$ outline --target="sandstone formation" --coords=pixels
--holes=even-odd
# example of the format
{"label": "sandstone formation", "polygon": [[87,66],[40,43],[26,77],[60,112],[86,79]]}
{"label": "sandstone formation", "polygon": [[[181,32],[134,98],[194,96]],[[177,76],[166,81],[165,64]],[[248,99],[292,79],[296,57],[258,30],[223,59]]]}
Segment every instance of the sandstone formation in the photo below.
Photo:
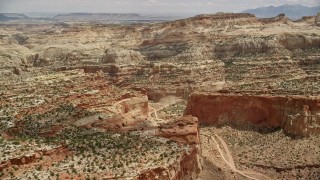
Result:
{"label": "sandstone formation", "polygon": [[146,60],[144,58],[139,52],[131,51],[133,50],[114,49],[109,49],[105,50],[105,53],[101,60],[101,62],[105,64],[110,63],[111,63],[121,64],[140,63]]}
{"label": "sandstone formation", "polygon": [[284,23],[288,23],[290,21],[288,17],[287,18],[285,14],[280,14],[275,17],[271,18],[263,18],[260,20],[264,23],[273,23],[277,22]]}
{"label": "sandstone formation", "polygon": [[153,169],[143,172],[139,175],[138,179],[150,179],[150,180],[158,178],[159,179],[188,179],[192,180],[197,178],[200,171],[201,171],[200,160],[201,150],[199,145],[200,143],[198,127],[198,122],[197,118],[190,116],[185,116],[166,124],[161,125],[158,131],[157,129],[154,135],[167,138],[173,141],[178,142],[184,144],[190,145],[188,151],[182,155],[181,160],[177,160],[174,164],[168,167],[167,169],[163,168],[159,168]]}
{"label": "sandstone formation", "polygon": [[300,136],[316,135],[320,133],[320,121],[319,117],[320,107],[320,103],[319,99],[299,97],[283,97],[240,95],[216,94],[193,94],[190,98],[185,114],[194,116],[199,118],[200,123],[206,125],[226,125],[230,124],[239,127],[247,125],[254,127],[278,128],[282,128],[287,133],[291,135]]}
{"label": "sandstone formation", "polygon": [[306,49],[314,47],[319,47],[320,45],[320,38],[316,38],[300,35],[287,34],[283,34],[283,35],[279,37],[279,41],[281,45],[285,48],[289,50],[300,49]]}
{"label": "sandstone formation", "polygon": [[198,122],[197,118],[195,117],[189,116],[185,116],[181,118],[169,123],[162,125],[160,125],[159,130],[156,134],[158,136],[164,137],[184,144],[196,145],[200,143],[199,139]]}

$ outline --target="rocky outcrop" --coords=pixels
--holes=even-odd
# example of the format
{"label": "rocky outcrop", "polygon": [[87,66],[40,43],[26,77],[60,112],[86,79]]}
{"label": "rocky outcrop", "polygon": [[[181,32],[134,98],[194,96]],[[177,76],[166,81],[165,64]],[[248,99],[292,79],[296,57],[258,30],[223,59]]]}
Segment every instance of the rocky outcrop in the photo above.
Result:
{"label": "rocky outcrop", "polygon": [[137,178],[134,179],[141,180],[152,180],[156,179],[161,180],[182,180],[180,179],[188,180],[192,180],[197,179],[199,173],[201,168],[200,165],[198,152],[197,150],[193,148],[183,154],[181,160],[178,160],[167,168],[159,167],[141,172]]}
{"label": "rocky outcrop", "polygon": [[101,60],[101,62],[105,64],[109,63],[124,64],[137,63],[145,61],[145,59],[143,55],[139,52],[131,50],[119,49],[112,48],[110,49],[105,50],[105,52]]}
{"label": "rocky outcrop", "polygon": [[31,50],[27,48],[19,45],[14,45],[9,44],[11,45],[6,45],[0,46],[0,61],[1,65],[0,67],[11,67],[16,66],[22,64],[28,64],[27,59],[31,54],[32,56],[32,51],[29,51]]}
{"label": "rocky outcrop", "polygon": [[147,96],[144,96],[140,97],[133,97],[124,99],[119,101],[114,105],[116,114],[110,117],[103,118],[105,117],[102,116],[98,117],[96,121],[91,125],[93,127],[112,130],[126,129],[130,129],[134,128],[136,124],[140,123],[147,119],[148,113],[148,101]]}
{"label": "rocky outcrop", "polygon": [[319,48],[320,46],[320,37],[318,36],[309,36],[300,34],[296,34],[284,33],[277,38],[279,38],[279,42],[285,49],[290,50],[300,49]]}
{"label": "rocky outcrop", "polygon": [[[174,162],[167,165],[168,166],[152,168],[141,172],[139,174],[135,179],[148,180],[158,179],[163,180],[169,179],[178,180],[183,179],[187,179],[191,180],[196,179],[201,170],[201,160],[200,158],[201,154],[199,132],[198,125],[198,121],[196,117],[189,116],[185,116],[167,123],[155,128],[154,135],[160,137],[174,141],[179,144],[188,145],[188,148],[183,151],[181,155]],[[131,127],[131,128],[135,127],[133,123],[129,124],[123,124],[129,122],[123,122],[129,120],[137,122],[137,118],[132,117],[128,118],[122,115],[121,119],[119,116],[118,122],[113,119],[112,120],[99,122],[93,124],[92,127],[108,129],[114,130],[116,129],[119,131],[120,126],[123,129]],[[131,102],[128,100],[127,104]],[[124,104],[121,106],[125,107]]]}
{"label": "rocky outcrop", "polygon": [[201,170],[201,160],[200,158],[201,154],[199,133],[198,126],[198,120],[196,117],[188,116],[184,116],[180,118],[166,124],[161,125],[154,135],[166,138],[179,143],[189,145],[189,149],[188,149],[182,154],[181,158],[177,159],[174,163],[165,168],[166,167],[160,167],[148,170],[141,172],[137,179],[146,180],[151,180],[156,179],[163,180],[170,179],[175,180],[179,180],[183,179],[190,180],[197,179],[198,175]]}
{"label": "rocky outcrop", "polygon": [[[200,142],[198,126],[198,119],[195,117],[189,116],[185,116],[180,118],[156,128],[154,135],[168,139],[176,142],[180,144],[188,145],[188,149],[187,149],[172,163],[167,166],[163,167],[158,167],[151,169],[145,170],[139,173],[137,179],[145,180],[160,179],[171,179],[175,180],[186,179],[193,180],[191,179],[196,179],[201,170],[201,157]],[[104,122],[105,126],[110,126],[109,128],[117,122],[119,123],[119,127],[115,127],[117,130],[120,126],[125,129],[125,126],[122,127],[121,122],[123,125],[124,118],[119,118],[119,121],[115,120],[114,119],[107,122]],[[97,127],[101,128],[101,123],[93,125]],[[132,127],[134,127],[134,124],[125,124]]]}
{"label": "rocky outcrop", "polygon": [[277,41],[275,36],[264,36],[258,37],[248,36],[244,36],[246,37],[230,39],[222,43],[217,45],[214,49],[215,53],[215,56],[220,58],[225,57],[232,56],[236,56],[240,54],[245,54],[266,53],[270,53],[280,51],[278,50],[282,48],[278,41]]}
{"label": "rocky outcrop", "polygon": [[320,100],[316,98],[294,97],[280,97],[260,96],[238,95],[214,94],[193,94],[190,98],[186,109],[185,114],[198,117],[200,124],[207,125],[224,125],[228,124],[240,127],[245,126],[252,126],[262,128],[281,128],[288,134],[296,136],[306,136],[314,134],[320,134]]}
{"label": "rocky outcrop", "polygon": [[303,16],[302,18],[295,21],[293,22],[302,22],[312,25],[316,22],[315,21],[316,16]]}
{"label": "rocky outcrop", "polygon": [[166,37],[166,39],[158,40],[147,40],[143,41],[139,48],[139,51],[151,61],[160,60],[160,59],[169,58],[177,55],[181,53],[187,49],[188,47],[185,43],[181,43],[165,42],[163,41],[170,41],[171,38],[170,37]]}
{"label": "rocky outcrop", "polygon": [[279,22],[283,23],[287,23],[291,20],[284,14],[280,14],[275,17],[269,18],[265,18],[259,19],[260,22],[268,24],[269,23],[274,23]]}
{"label": "rocky outcrop", "polygon": [[67,154],[68,152],[69,151],[65,148],[67,147],[60,146],[58,147],[47,150],[40,150],[30,154],[26,156],[18,157],[13,158],[6,161],[4,161],[0,162],[0,171],[9,167],[14,166],[19,166],[32,163],[42,158],[40,157],[43,156],[50,156],[54,154]]}
{"label": "rocky outcrop", "polygon": [[265,36],[244,36],[241,38],[232,38],[221,43],[215,46],[214,50],[215,56],[220,58],[225,57],[232,56],[236,56],[240,54],[244,55],[245,54],[268,53],[277,53],[287,51],[287,50],[292,51],[298,49],[303,50],[320,47],[320,36],[302,34],[282,33],[284,34]]}
{"label": "rocky outcrop", "polygon": [[196,145],[200,143],[198,125],[198,120],[196,117],[190,116],[185,116],[183,117],[178,119],[172,122],[165,124],[161,125],[158,132],[156,132],[156,136],[160,136],[177,142],[185,144]]}

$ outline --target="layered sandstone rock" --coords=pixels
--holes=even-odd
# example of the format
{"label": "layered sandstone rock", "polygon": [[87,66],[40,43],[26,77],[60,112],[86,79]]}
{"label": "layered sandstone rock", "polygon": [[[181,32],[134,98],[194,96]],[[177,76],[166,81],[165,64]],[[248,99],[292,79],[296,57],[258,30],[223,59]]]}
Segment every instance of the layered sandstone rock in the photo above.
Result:
{"label": "layered sandstone rock", "polygon": [[229,124],[242,127],[246,125],[259,127],[282,128],[287,133],[291,135],[304,136],[315,134],[320,134],[320,101],[316,98],[294,97],[280,97],[260,96],[238,95],[214,94],[193,94],[190,98],[188,105],[185,111],[185,114],[194,116],[199,118],[199,122],[204,125],[222,125]]}
{"label": "layered sandstone rock", "polygon": [[196,145],[200,143],[199,137],[198,120],[196,117],[190,116],[185,116],[166,124],[160,125],[159,129],[160,130],[156,132],[156,136],[159,136],[164,137],[177,142],[185,144]]}
{"label": "layered sandstone rock", "polygon": [[277,41],[275,36],[267,36],[255,37],[249,36],[245,36],[241,38],[233,38],[226,41],[218,45],[214,48],[215,54],[215,56],[221,58],[231,56],[236,56],[240,54],[244,55],[245,54],[267,53],[273,53],[278,52],[282,49],[281,45]]}
{"label": "layered sandstone rock", "polygon": [[142,122],[147,119],[148,111],[148,101],[147,96],[142,96],[144,97],[133,97],[121,100],[118,102],[115,108],[118,113],[110,117],[102,117],[98,117],[96,121],[91,125],[93,127],[106,129],[113,130],[124,128],[131,129],[135,125]]}
{"label": "layered sandstone rock", "polygon": [[196,149],[192,148],[193,149],[188,150],[188,152],[183,153],[182,157],[174,163],[167,168],[160,167],[141,172],[141,174],[135,179],[142,180],[155,180],[153,179],[165,180],[169,179],[174,180],[182,180],[180,179],[188,180],[192,180],[197,179],[199,173],[201,168],[200,166],[199,157],[199,153]]}
{"label": "layered sandstone rock", "polygon": [[285,14],[280,14],[275,17],[269,18],[263,18],[258,21],[261,21],[263,23],[277,23],[275,22],[288,23],[290,21],[288,17],[287,18]]}
{"label": "layered sandstone rock", "polygon": [[284,33],[278,37],[279,39],[279,43],[285,48],[289,50],[301,49],[305,49],[316,48],[320,47],[320,37],[318,36],[309,36],[301,34],[296,34]]}
{"label": "layered sandstone rock", "polygon": [[122,64],[139,63],[144,62],[145,60],[144,56],[139,52],[131,50],[130,50],[111,48],[112,49],[107,49],[102,57],[101,62],[105,64],[110,63]]}
{"label": "layered sandstone rock", "polygon": [[189,149],[184,152],[180,158],[166,168],[160,167],[141,172],[137,179],[145,180],[149,180],[158,179],[163,180],[167,179],[178,180],[182,179],[191,180],[196,179],[201,170],[201,162],[200,155],[201,157],[200,141],[198,125],[198,120],[196,117],[188,116],[184,116],[166,124],[160,125],[159,129],[155,131],[155,136],[163,137],[172,141],[178,142],[179,144],[183,144],[188,145]]}
{"label": "layered sandstone rock", "polygon": [[109,75],[113,76],[117,75],[120,71],[120,69],[117,65],[111,64],[109,65],[104,65],[100,66],[94,65],[90,65],[72,66],[65,66],[57,68],[56,71],[67,71],[71,70],[80,69],[84,70],[85,73],[95,73],[100,72],[100,71],[104,73],[108,73]]}

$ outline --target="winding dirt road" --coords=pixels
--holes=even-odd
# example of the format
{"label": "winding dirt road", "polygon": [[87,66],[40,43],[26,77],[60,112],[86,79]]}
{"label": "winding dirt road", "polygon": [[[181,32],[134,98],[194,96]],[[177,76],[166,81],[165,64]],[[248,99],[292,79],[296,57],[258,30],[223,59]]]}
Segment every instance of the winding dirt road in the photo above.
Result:
{"label": "winding dirt road", "polygon": [[152,111],[153,112],[149,112],[149,116],[153,115],[151,114],[154,113],[155,114],[155,118],[158,119],[157,111],[159,111],[149,105],[149,107]]}
{"label": "winding dirt road", "polygon": [[[232,155],[227,145],[223,139],[218,135],[215,133],[213,133],[213,136],[211,135],[201,133],[201,135],[203,135],[214,142],[220,155],[223,160],[233,172],[235,172],[247,178],[255,180],[260,180],[262,179],[267,180],[271,180],[271,178],[263,174],[253,171],[242,171],[236,168]],[[221,144],[223,148],[223,150],[221,149],[219,144]],[[218,140],[218,141],[214,138],[216,137]]]}

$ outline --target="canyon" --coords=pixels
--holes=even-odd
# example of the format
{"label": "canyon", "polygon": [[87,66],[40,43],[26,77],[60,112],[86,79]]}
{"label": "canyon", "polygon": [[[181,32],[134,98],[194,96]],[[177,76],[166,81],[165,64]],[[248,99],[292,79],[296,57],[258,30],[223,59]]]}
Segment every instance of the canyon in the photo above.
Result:
{"label": "canyon", "polygon": [[62,22],[27,22],[7,21],[0,25],[0,179],[6,179],[180,179],[319,179],[320,172],[320,28],[317,24],[319,16],[312,16],[293,21],[283,14],[270,18],[259,18],[247,13],[215,13],[171,21],[152,23],[79,23],[69,15],[59,16]]}

